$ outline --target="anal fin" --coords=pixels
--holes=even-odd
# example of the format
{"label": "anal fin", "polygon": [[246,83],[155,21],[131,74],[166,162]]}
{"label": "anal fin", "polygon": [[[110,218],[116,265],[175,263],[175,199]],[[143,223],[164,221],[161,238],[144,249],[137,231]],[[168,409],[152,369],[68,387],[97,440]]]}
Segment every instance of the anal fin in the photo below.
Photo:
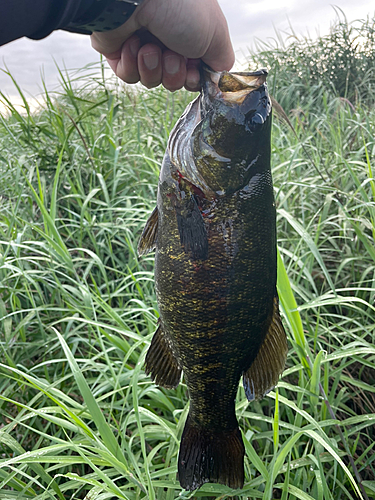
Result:
{"label": "anal fin", "polygon": [[243,383],[247,399],[251,401],[260,399],[276,386],[280,375],[284,369],[288,350],[285,331],[281,321],[279,310],[279,301],[277,295],[274,299],[273,314],[272,320],[265,338],[254,361],[249,368],[243,375]]}
{"label": "anal fin", "polygon": [[159,208],[155,207],[148,220],[147,219],[146,225],[142,233],[138,246],[138,255],[141,256],[146,254],[154,250],[156,245],[158,228],[158,209]]}
{"label": "anal fin", "polygon": [[145,368],[146,374],[151,375],[151,377],[157,384],[166,388],[173,388],[177,387],[180,381],[182,371],[175,356],[172,351],[169,341],[164,333],[160,324],[154,334],[150,346],[146,355],[145,364]]}

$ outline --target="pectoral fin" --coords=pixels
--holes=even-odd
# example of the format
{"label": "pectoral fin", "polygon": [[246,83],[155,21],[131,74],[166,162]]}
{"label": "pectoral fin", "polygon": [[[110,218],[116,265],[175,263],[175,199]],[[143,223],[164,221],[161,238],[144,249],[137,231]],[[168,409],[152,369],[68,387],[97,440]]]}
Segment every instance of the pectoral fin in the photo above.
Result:
{"label": "pectoral fin", "polygon": [[146,254],[154,250],[156,245],[158,228],[158,209],[156,206],[147,221],[139,242],[138,247],[138,255],[141,256]]}
{"label": "pectoral fin", "polygon": [[145,368],[146,374],[151,375],[152,378],[157,384],[166,388],[175,388],[179,384],[182,371],[175,356],[172,351],[170,343],[163,331],[160,323],[153,337],[145,359]]}
{"label": "pectoral fin", "polygon": [[181,243],[186,253],[191,253],[193,260],[206,260],[208,257],[208,243],[207,232],[203,218],[198,206],[193,196],[189,196],[188,198],[182,201],[182,203],[176,206],[176,214]]}
{"label": "pectoral fin", "polygon": [[249,368],[243,375],[243,383],[246,395],[249,401],[260,399],[277,385],[278,379],[284,368],[288,351],[286,335],[280,318],[278,297],[274,298],[273,317],[266,336],[254,361]]}

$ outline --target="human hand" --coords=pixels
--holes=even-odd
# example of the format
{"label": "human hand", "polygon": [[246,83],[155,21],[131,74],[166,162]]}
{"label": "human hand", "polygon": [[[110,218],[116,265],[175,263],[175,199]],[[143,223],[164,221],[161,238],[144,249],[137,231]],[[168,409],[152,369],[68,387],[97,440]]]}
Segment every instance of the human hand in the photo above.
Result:
{"label": "human hand", "polygon": [[230,70],[234,63],[234,54],[225,18],[216,0],[144,0],[126,23],[114,30],[103,32],[94,32],[91,36],[92,47],[105,56],[110,66],[117,76],[127,83],[135,83],[139,81],[148,88],[157,87],[161,82],[167,90],[174,91],[183,87],[191,91],[197,91],[200,87],[199,65],[201,60],[216,71]]}

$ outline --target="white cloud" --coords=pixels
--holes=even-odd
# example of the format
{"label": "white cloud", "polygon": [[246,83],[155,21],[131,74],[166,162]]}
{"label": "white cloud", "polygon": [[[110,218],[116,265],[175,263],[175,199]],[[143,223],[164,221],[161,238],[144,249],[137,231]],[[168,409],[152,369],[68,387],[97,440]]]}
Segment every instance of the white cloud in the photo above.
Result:
{"label": "white cloud", "polygon": [[[256,14],[261,13],[265,15],[271,11],[278,11],[282,10],[291,9],[298,4],[297,0],[266,0],[268,1],[260,0],[255,1],[243,0],[239,0],[236,6],[236,10],[238,10],[243,14],[247,16],[252,16]],[[227,5],[229,6],[231,4],[226,0],[218,0],[223,9],[226,9]],[[233,9],[233,2],[231,6]]]}

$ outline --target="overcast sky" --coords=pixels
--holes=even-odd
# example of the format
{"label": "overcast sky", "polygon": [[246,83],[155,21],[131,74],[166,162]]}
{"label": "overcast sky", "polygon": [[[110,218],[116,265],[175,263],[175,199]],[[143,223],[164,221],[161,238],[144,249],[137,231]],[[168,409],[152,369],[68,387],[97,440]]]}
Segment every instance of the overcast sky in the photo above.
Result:
{"label": "overcast sky", "polygon": [[[308,34],[312,37],[316,37],[317,33],[326,34],[336,15],[333,4],[328,0],[218,0],[226,16],[238,60],[243,61],[249,47],[254,47],[256,39],[265,40],[275,38],[275,32],[286,33],[291,25],[297,34]],[[91,48],[89,37],[67,33],[61,31],[54,33],[42,41],[34,41],[24,38],[0,47],[0,68],[8,68],[26,95],[35,97],[42,92],[41,74],[43,74],[48,88],[52,90],[57,88],[59,77],[55,62],[60,66],[70,69],[81,68],[89,63],[99,61],[99,55]],[[374,16],[375,3],[365,0],[337,0],[335,5],[343,10],[349,21]],[[16,93],[10,78],[0,70],[0,90],[14,99]]]}

